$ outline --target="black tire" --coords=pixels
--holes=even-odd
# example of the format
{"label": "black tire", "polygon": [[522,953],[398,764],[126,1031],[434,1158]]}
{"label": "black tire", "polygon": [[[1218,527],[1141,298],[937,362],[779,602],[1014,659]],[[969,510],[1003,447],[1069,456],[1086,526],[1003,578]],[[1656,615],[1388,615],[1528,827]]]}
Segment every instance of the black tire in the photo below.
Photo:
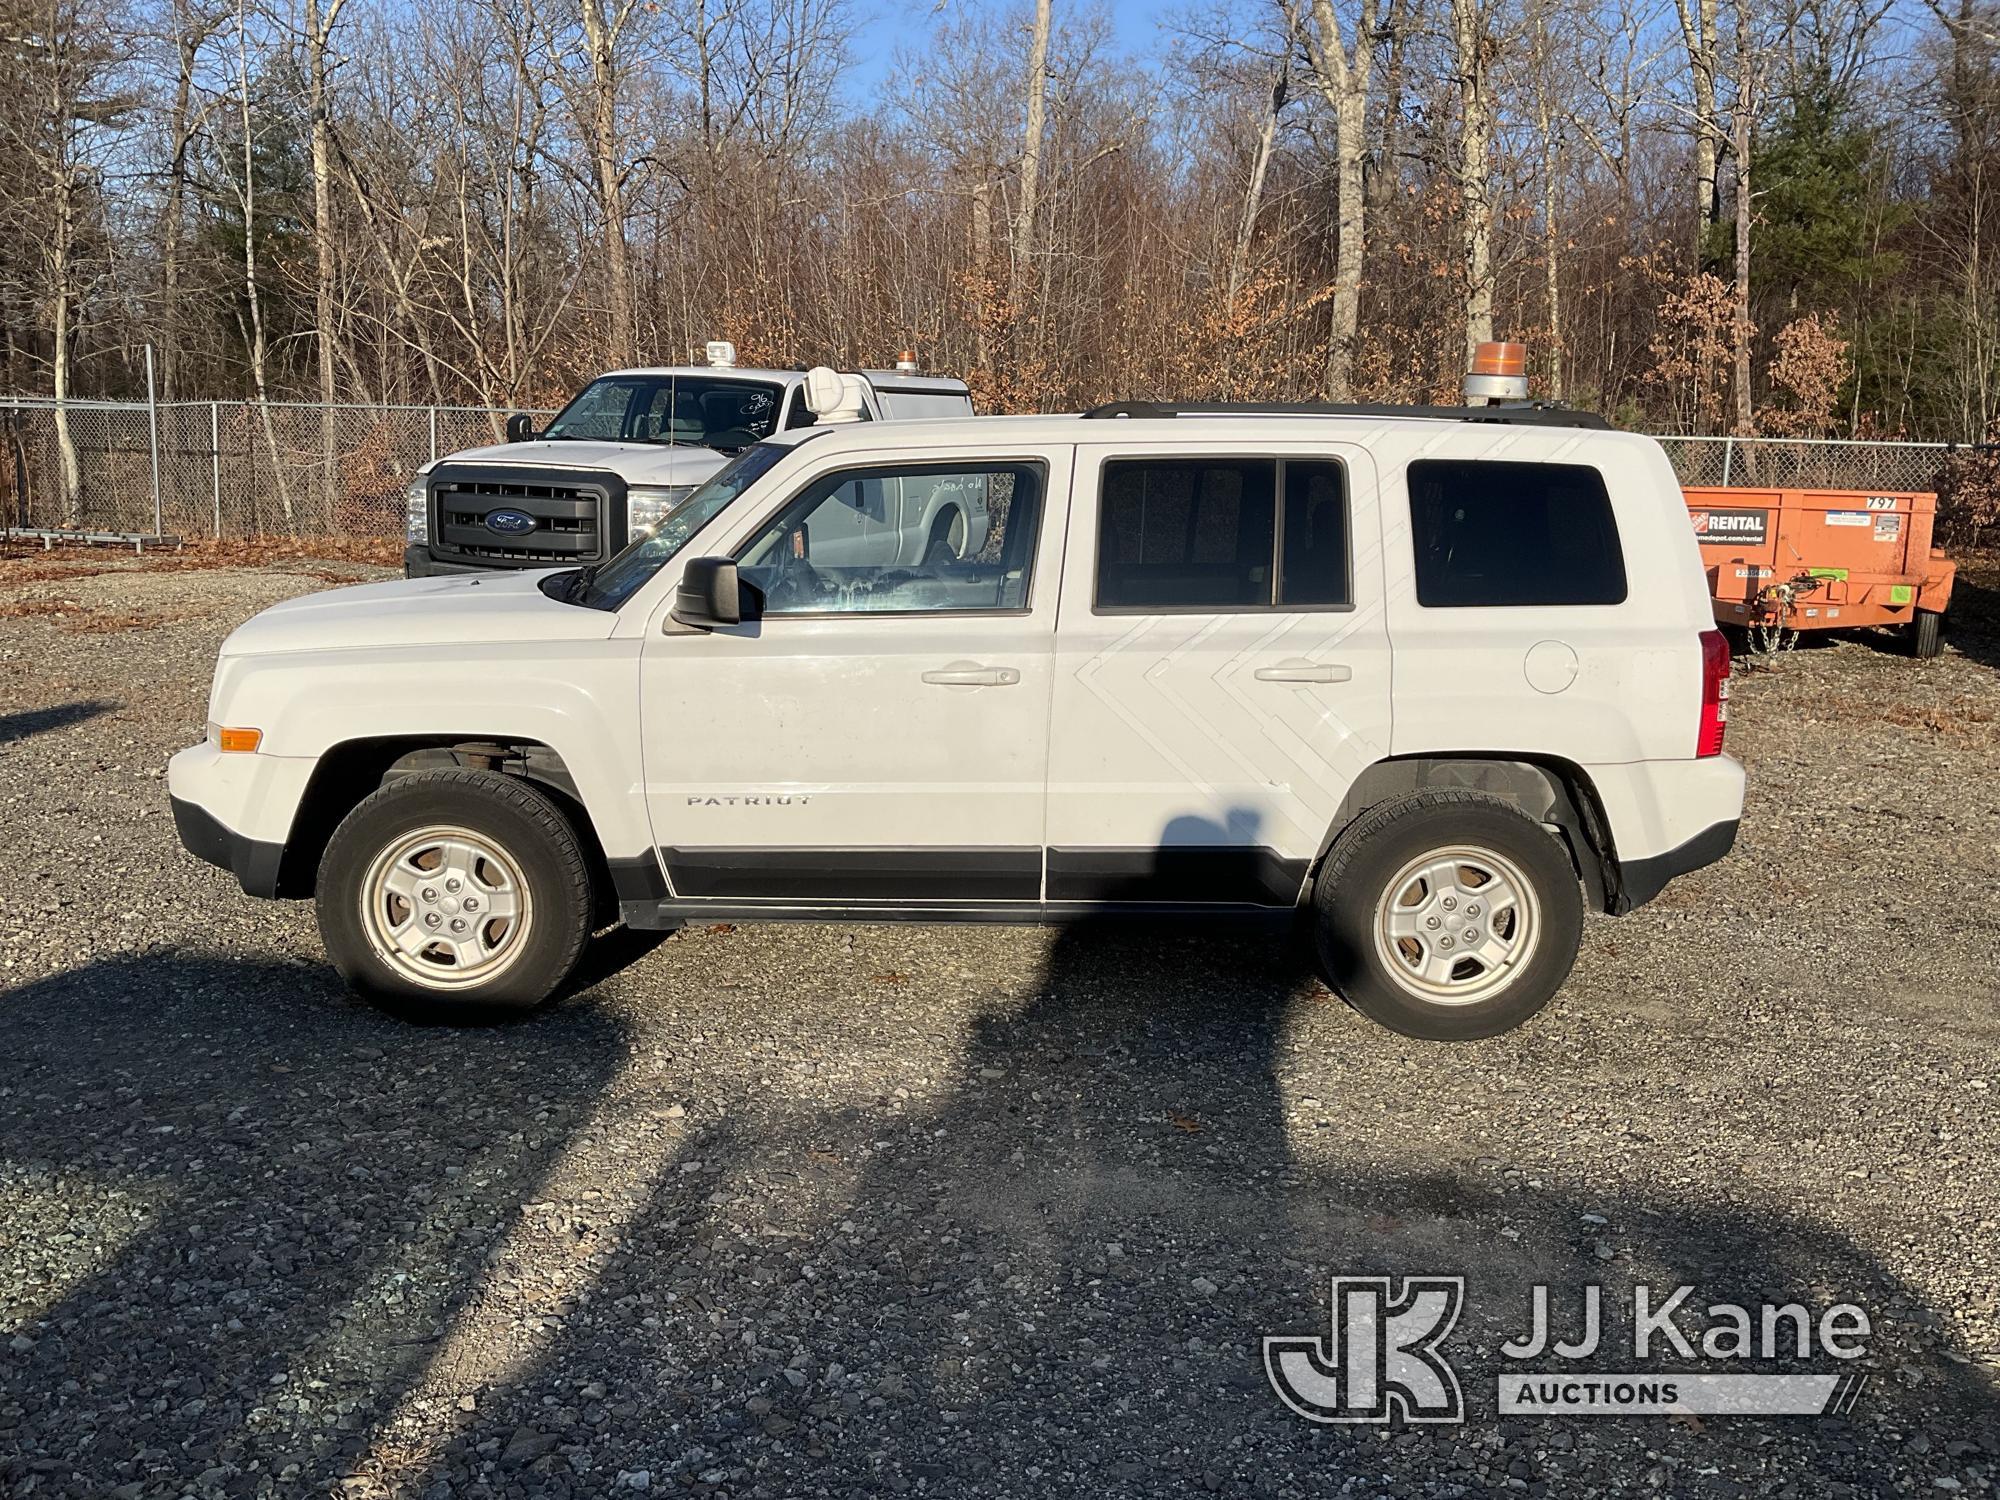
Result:
{"label": "black tire", "polygon": [[927,546],[924,561],[926,566],[946,565],[960,560],[960,552],[951,543],[951,533],[958,521],[958,511],[948,510],[935,519]]}
{"label": "black tire", "polygon": [[[1492,1036],[1518,1026],[1542,1009],[1565,981],[1574,963],[1581,935],[1583,908],[1578,878],[1564,847],[1541,826],[1504,801],[1469,790],[1445,789],[1417,793],[1371,808],[1336,840],[1315,883],[1313,932],[1318,955],[1332,987],[1364,1015],[1399,1034],[1429,1040],[1466,1040]],[[1416,994],[1420,981],[1393,972],[1381,949],[1399,944],[1387,936],[1378,944],[1376,928],[1393,885],[1414,890],[1411,879],[1397,879],[1415,860],[1453,848],[1483,851],[1512,865],[1532,896],[1530,929],[1515,928],[1531,945],[1517,968],[1505,961],[1488,967],[1475,958],[1432,954],[1456,971],[1477,965],[1472,977],[1449,982],[1468,985],[1474,998],[1455,1001]],[[1447,922],[1469,920],[1462,915],[1444,917]],[[1502,915],[1510,926],[1522,917]],[[1434,890],[1424,900],[1444,898]]]}
{"label": "black tire", "polygon": [[1944,617],[1943,612],[1918,609],[1909,628],[1913,655],[1918,659],[1933,659],[1942,652],[1942,629]]}
{"label": "black tire", "polygon": [[[335,830],[320,864],[315,902],[323,941],[336,968],[355,991],[369,999],[401,1009],[471,1012],[527,1009],[550,997],[574,970],[590,929],[594,895],[585,851],[574,827],[557,804],[531,782],[491,772],[446,768],[398,777],[362,801]],[[517,946],[488,978],[466,981],[440,967],[438,982],[421,982],[398,967],[371,933],[362,891],[376,865],[401,843],[436,827],[463,830],[504,856],[525,896]]]}

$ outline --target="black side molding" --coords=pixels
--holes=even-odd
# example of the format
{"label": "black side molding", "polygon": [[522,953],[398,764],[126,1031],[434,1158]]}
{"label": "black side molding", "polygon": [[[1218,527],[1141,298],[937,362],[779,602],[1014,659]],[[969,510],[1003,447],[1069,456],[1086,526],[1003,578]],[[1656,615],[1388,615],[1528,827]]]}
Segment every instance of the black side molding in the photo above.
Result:
{"label": "black side molding", "polygon": [[194,855],[235,875],[247,895],[268,898],[277,896],[284,845],[251,840],[227,828],[208,811],[184,799],[169,798],[177,831],[185,848]]}
{"label": "black side molding", "polygon": [[1711,826],[1682,844],[1662,854],[1641,859],[1621,861],[1619,867],[1620,892],[1615,908],[1617,914],[1628,912],[1650,901],[1674,878],[1718,861],[1731,851],[1739,829],[1739,820],[1729,820]]}
{"label": "black side molding", "polygon": [[841,904],[870,900],[1002,902],[1039,900],[1042,852],[1038,847],[946,848],[665,848],[659,854],[680,897],[782,900],[814,904]]}
{"label": "black side molding", "polygon": [[1297,903],[1308,868],[1307,861],[1287,858],[1270,848],[1246,846],[1164,846],[1135,848],[1048,849],[1047,899],[1052,903],[1067,902],[1214,904],[1293,908]]}
{"label": "black side molding", "polygon": [[664,900],[667,895],[667,887],[658,856],[652,852],[638,856],[607,858],[606,864],[616,898],[621,902],[648,903]]}
{"label": "black side molding", "polygon": [[1154,902],[937,902],[932,904],[851,902],[814,904],[691,899],[621,903],[621,917],[628,927],[641,930],[673,930],[692,922],[736,921],[782,923],[804,922],[911,923],[942,925],[1018,924],[1059,927],[1113,920],[1144,922],[1211,922],[1273,932],[1287,932],[1299,918],[1296,908],[1216,902],[1184,903]]}

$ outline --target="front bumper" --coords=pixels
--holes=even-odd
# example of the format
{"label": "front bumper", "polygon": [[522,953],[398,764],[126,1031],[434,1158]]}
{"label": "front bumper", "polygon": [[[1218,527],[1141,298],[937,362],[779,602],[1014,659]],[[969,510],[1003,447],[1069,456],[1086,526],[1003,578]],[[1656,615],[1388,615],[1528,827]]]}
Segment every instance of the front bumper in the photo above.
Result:
{"label": "front bumper", "polygon": [[170,803],[181,842],[194,855],[233,873],[247,894],[264,898],[279,895],[283,857],[294,814],[299,807],[316,761],[275,755],[226,753],[207,741],[178,752],[169,762],[167,779]]}
{"label": "front bumper", "polygon": [[191,802],[169,796],[177,832],[185,848],[194,855],[235,875],[246,894],[268,898],[277,895],[284,846],[251,840],[227,828],[213,814]]}

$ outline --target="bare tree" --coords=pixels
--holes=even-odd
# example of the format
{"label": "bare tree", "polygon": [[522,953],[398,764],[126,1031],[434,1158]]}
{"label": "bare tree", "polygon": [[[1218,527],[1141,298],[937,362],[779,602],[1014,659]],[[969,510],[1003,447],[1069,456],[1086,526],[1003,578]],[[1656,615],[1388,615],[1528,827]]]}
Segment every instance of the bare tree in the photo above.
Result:
{"label": "bare tree", "polygon": [[241,174],[237,184],[243,231],[242,281],[248,318],[251,373],[274,482],[279,496],[281,512],[288,531],[295,527],[294,506],[271,412],[268,372],[268,348],[257,256],[258,235],[255,147],[256,133],[253,113],[249,41],[250,19],[249,0],[237,0],[237,95],[241,153]]}
{"label": "bare tree", "polygon": [[610,305],[606,354],[613,364],[629,364],[637,357],[635,290],[631,251],[627,236],[628,201],[624,130],[621,115],[623,76],[622,47],[640,9],[638,0],[578,0],[588,78],[579,86],[576,113],[586,141],[592,187],[604,242],[606,295]]}
{"label": "bare tree", "polygon": [[1280,117],[1287,100],[1290,79],[1288,67],[1281,61],[1270,87],[1267,104],[1262,112],[1234,245],[1231,253],[1223,303],[1225,314],[1234,314],[1248,273],[1251,251],[1279,126]]}
{"label": "bare tree", "polygon": [[335,416],[337,315],[335,234],[333,220],[333,135],[328,84],[328,56],[333,32],[346,0],[303,0],[302,30],[306,56],[315,257],[314,307],[319,383],[321,451],[320,455],[323,502],[330,514],[339,488]]}
{"label": "bare tree", "polygon": [[1751,9],[1752,0],[1735,0],[1736,95],[1732,114],[1732,153],[1734,160],[1734,316],[1732,332],[1734,423],[1738,435],[1753,435],[1756,430],[1752,389],[1752,345],[1755,333],[1751,304],[1752,234],[1754,211],[1752,184],[1752,158],[1755,112],[1758,106],[1760,57]]}
{"label": "bare tree", "polygon": [[1492,339],[1494,295],[1492,259],[1493,217],[1490,156],[1493,127],[1493,105],[1489,88],[1488,53],[1490,42],[1484,0],[1452,0],[1454,59],[1458,88],[1459,148],[1456,167],[1459,195],[1466,353],[1468,364],[1477,344]]}
{"label": "bare tree", "polygon": [[1720,0],[1674,0],[1685,50],[1692,100],[1693,147],[1694,151],[1695,243],[1699,248],[1716,216],[1718,205],[1717,174],[1722,138],[1716,99],[1719,48],[1717,31]]}
{"label": "bare tree", "polygon": [[1348,400],[1352,394],[1354,353],[1366,252],[1366,188],[1367,124],[1376,28],[1376,0],[1359,0],[1350,41],[1330,0],[1311,0],[1311,25],[1296,23],[1306,40],[1315,80],[1335,117],[1336,229],[1337,240],[1332,325],[1324,388],[1329,400]]}
{"label": "bare tree", "polygon": [[[209,0],[172,0],[169,21],[174,75],[166,118],[166,185],[161,217],[161,314],[176,324],[181,318],[188,224],[188,208],[196,144],[211,106],[196,93],[196,70],[203,49],[222,27],[228,9]],[[169,398],[179,394],[183,340],[175,327],[160,348],[160,382],[163,395]]]}
{"label": "bare tree", "polygon": [[1052,0],[1036,0],[1024,84],[1025,114],[1019,171],[1019,196],[1017,201],[1007,301],[1014,317],[1018,319],[1036,255],[1042,160],[1045,143],[1050,39],[1052,23]]}
{"label": "bare tree", "polygon": [[81,474],[67,401],[73,396],[76,347],[85,302],[93,276],[93,238],[100,225],[104,157],[110,140],[138,103],[121,89],[119,37],[131,20],[92,0],[45,0],[18,13],[5,40],[34,104],[5,113],[10,148],[26,162],[24,220],[39,249],[39,272],[33,304],[46,320],[51,385],[58,404],[54,416],[61,512],[66,525],[79,525],[82,515]]}

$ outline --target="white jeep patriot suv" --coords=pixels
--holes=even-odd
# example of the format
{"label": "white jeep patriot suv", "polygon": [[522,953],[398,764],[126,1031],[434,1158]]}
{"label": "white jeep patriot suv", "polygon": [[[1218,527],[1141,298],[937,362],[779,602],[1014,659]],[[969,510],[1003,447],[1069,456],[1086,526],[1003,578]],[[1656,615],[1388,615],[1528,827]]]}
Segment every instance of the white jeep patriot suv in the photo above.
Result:
{"label": "white jeep patriot suv", "polygon": [[[412,580],[332,590],[272,607],[228,638],[214,678],[206,741],[173,758],[169,785],[182,841],[260,896],[315,896],[326,947],[347,981],[372,996],[534,1005],[562,985],[595,927],[761,919],[1065,921],[1107,912],[1269,918],[1309,924],[1329,981],[1362,1012],[1408,1035],[1463,1039],[1512,1028],[1547,1003],[1572,968],[1585,908],[1621,914],[1731,848],[1743,802],[1743,769],[1721,751],[1729,666],[1674,473],[1655,442],[1547,409],[1244,408],[1129,404],[1065,416],[804,427],[749,445],[660,527],[598,568]],[[947,497],[978,524],[941,546],[903,522]]]}

